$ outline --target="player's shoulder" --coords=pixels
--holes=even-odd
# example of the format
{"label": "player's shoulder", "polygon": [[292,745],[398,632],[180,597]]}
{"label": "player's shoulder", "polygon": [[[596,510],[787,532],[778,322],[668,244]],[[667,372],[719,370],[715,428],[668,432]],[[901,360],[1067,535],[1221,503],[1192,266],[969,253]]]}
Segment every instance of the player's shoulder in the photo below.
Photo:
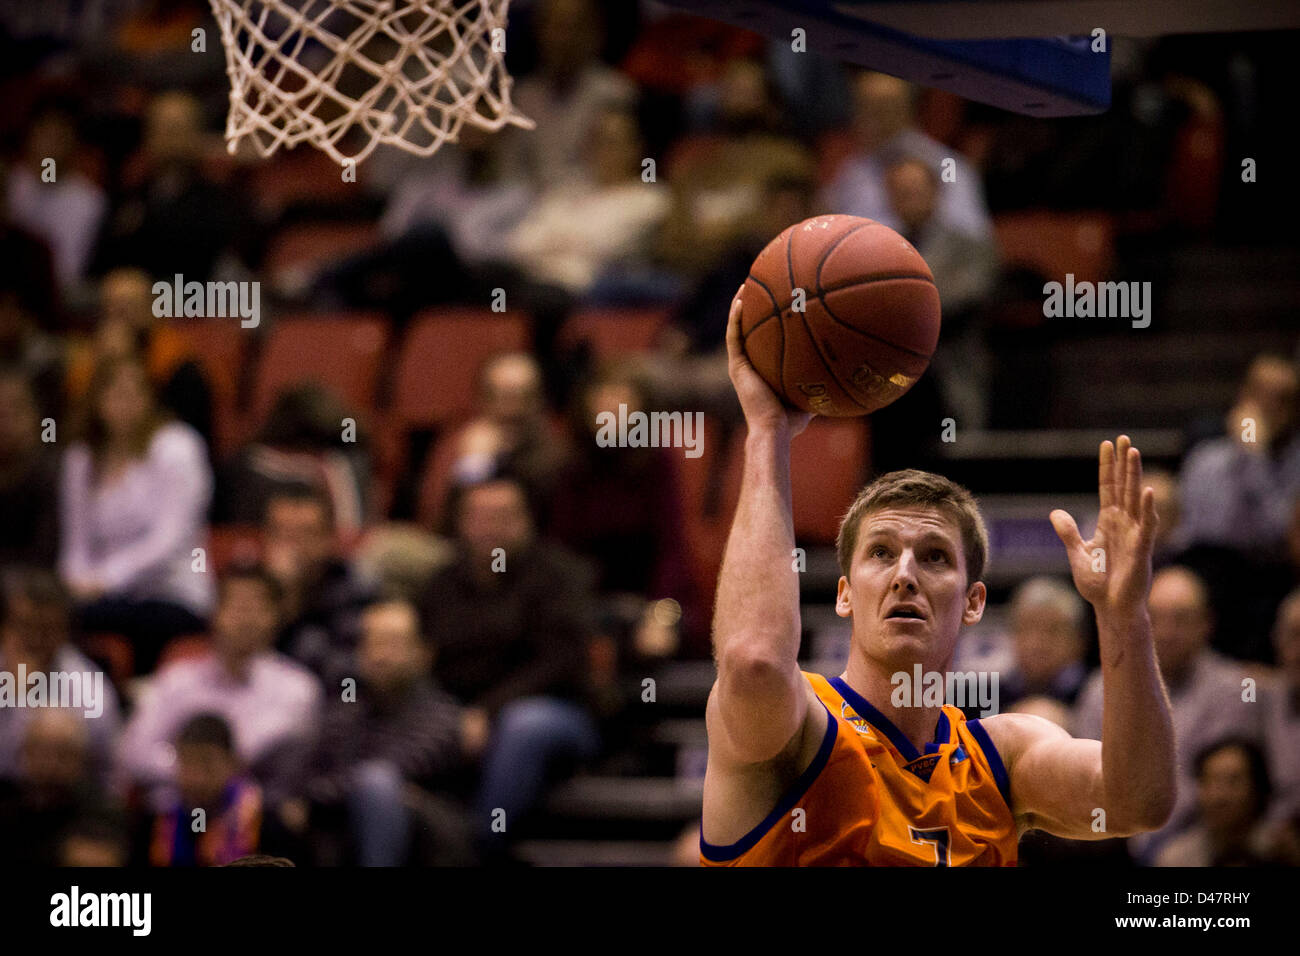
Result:
{"label": "player's shoulder", "polygon": [[1058,725],[1036,714],[1009,712],[1002,712],[983,718],[966,722],[975,733],[981,728],[993,745],[1008,771],[1023,752],[1030,746],[1043,740],[1066,739],[1070,737],[1069,733]]}

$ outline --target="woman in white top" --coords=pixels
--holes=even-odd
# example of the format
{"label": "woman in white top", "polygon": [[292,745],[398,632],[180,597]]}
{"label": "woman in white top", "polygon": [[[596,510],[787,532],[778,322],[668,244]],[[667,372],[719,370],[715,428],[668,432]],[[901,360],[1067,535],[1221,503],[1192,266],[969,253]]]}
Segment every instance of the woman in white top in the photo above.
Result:
{"label": "woman in white top", "polygon": [[135,358],[109,359],[96,368],[87,398],[81,439],[66,452],[62,474],[60,572],[78,600],[78,621],[83,633],[119,633],[132,640],[137,674],[151,671],[164,644],[175,636],[205,632],[215,593],[206,561],[208,509],[214,485],[206,448],[200,435],[188,425],[169,419],[158,404],[143,364]]}

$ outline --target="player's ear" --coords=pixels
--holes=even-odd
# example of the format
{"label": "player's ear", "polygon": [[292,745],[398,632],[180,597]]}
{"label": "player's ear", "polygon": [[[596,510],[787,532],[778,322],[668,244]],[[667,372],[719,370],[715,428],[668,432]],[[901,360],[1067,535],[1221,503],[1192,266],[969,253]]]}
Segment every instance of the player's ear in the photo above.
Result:
{"label": "player's ear", "polygon": [[835,608],[836,614],[842,618],[846,618],[850,616],[852,610],[851,593],[848,578],[842,575],[839,579],[837,589],[837,598]]}
{"label": "player's ear", "polygon": [[969,586],[966,597],[967,601],[963,614],[963,624],[968,626],[978,623],[982,618],[987,596],[987,591],[983,582],[977,581]]}

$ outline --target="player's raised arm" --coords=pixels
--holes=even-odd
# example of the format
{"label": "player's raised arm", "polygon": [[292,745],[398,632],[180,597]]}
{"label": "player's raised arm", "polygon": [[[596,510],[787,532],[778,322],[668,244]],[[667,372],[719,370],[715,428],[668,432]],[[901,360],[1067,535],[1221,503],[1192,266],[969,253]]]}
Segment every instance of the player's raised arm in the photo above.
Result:
{"label": "player's raised arm", "polygon": [[1066,837],[1097,839],[1159,829],[1172,811],[1175,797],[1175,749],[1169,702],[1157,665],[1147,607],[1156,516],[1153,490],[1142,486],[1141,457],[1125,435],[1114,445],[1108,441],[1101,444],[1099,476],[1100,513],[1094,538],[1084,542],[1073,518],[1062,510],[1052,511],[1050,519],[1067,549],[1075,586],[1096,611],[1103,683],[1103,742],[1073,739],[1058,727],[1028,715],[998,714],[999,736],[1006,741],[1014,809],[1023,822]]}
{"label": "player's raised arm", "polygon": [[709,704],[710,749],[738,762],[760,762],[776,756],[800,728],[807,710],[807,690],[797,664],[800,630],[798,578],[792,569],[794,543],[790,479],[790,441],[807,425],[810,415],[786,408],[753,368],[743,350],[740,328],[740,294],[732,301],[727,330],[730,375],[748,425],[741,491],[720,574],[713,623],[713,650],[719,673]]}

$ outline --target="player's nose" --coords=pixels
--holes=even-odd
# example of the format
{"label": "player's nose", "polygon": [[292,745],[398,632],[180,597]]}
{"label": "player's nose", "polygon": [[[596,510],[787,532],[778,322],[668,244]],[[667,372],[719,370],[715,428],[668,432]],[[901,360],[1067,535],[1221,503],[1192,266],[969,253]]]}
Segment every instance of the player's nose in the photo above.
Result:
{"label": "player's nose", "polygon": [[917,564],[915,556],[910,549],[905,549],[901,554],[895,566],[893,579],[891,587],[894,592],[905,590],[915,593],[917,589]]}

